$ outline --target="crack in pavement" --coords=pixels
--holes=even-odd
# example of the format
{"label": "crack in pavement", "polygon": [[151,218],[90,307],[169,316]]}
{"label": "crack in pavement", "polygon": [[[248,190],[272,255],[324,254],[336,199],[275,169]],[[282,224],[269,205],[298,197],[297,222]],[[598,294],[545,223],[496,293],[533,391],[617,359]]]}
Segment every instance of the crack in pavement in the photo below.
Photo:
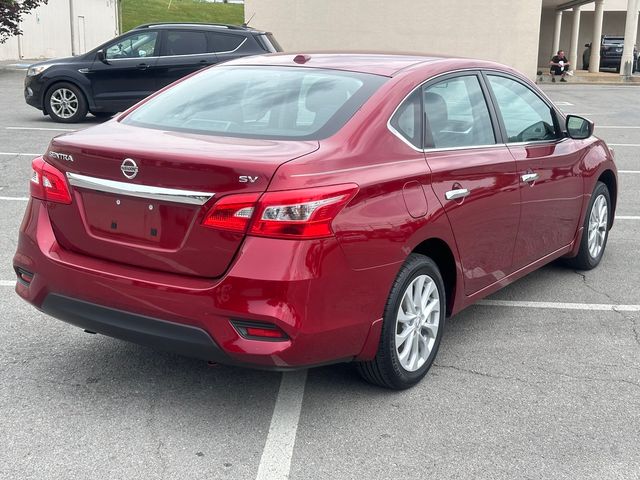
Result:
{"label": "crack in pavement", "polygon": [[616,378],[600,378],[588,376],[578,375],[573,375],[566,373],[552,370],[548,370],[539,366],[533,366],[537,369],[543,372],[548,374],[560,376],[576,380],[598,381],[603,382],[623,383],[631,385],[640,388],[640,384],[629,380]]}
{"label": "crack in pavement", "polygon": [[433,366],[441,368],[451,369],[462,372],[480,376],[488,378],[504,380],[512,380],[526,384],[530,386],[538,387],[538,382],[531,382],[527,380],[517,377],[507,376],[502,376],[465,368],[454,365],[448,365],[433,363]]}
{"label": "crack in pavement", "polygon": [[609,299],[612,304],[617,304],[618,302],[611,297],[611,295],[605,292],[599,290],[589,284],[586,274],[581,272],[577,270],[574,270],[574,273],[581,277],[585,286],[590,290],[601,295],[603,295],[608,299]]}
{"label": "crack in pavement", "polygon": [[[434,362],[433,367],[445,368],[493,379],[507,380],[511,380],[523,383],[527,385],[535,387],[539,389],[540,382],[532,382],[519,377],[497,375],[461,367],[454,365],[435,364]],[[591,381],[609,382],[618,383],[624,383],[635,387],[640,388],[640,384],[629,380],[617,378],[602,378],[578,375],[573,375],[552,370],[548,370],[538,366],[533,367],[547,374],[560,376],[580,381],[586,380]]]}

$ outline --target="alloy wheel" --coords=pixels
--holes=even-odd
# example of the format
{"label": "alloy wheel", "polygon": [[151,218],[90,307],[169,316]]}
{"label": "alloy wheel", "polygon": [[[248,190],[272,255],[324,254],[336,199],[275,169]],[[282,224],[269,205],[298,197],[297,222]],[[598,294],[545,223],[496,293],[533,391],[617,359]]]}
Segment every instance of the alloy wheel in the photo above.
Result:
{"label": "alloy wheel", "polygon": [[588,235],[588,248],[590,256],[595,259],[600,255],[606,238],[608,221],[608,206],[607,201],[604,195],[600,194],[593,203],[589,218]]}
{"label": "alloy wheel", "polygon": [[440,299],[436,283],[429,275],[418,275],[409,285],[405,291],[397,313],[395,334],[395,343],[398,359],[403,369],[410,372],[420,369],[428,359],[435,345],[440,321]]}
{"label": "alloy wheel", "polygon": [[69,89],[65,88],[59,88],[52,93],[49,101],[52,111],[59,117],[65,119],[71,118],[77,113],[79,106],[79,101],[75,93]]}

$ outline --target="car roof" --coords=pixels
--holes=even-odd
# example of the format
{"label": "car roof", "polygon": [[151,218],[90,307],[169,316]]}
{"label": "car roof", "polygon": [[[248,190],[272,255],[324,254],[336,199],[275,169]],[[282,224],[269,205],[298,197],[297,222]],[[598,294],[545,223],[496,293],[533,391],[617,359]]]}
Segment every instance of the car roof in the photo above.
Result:
{"label": "car roof", "polygon": [[283,66],[299,66],[359,72],[392,77],[409,68],[433,64],[451,64],[451,68],[496,68],[511,71],[508,67],[492,62],[444,56],[413,53],[344,52],[302,52],[300,53],[279,53],[244,57],[227,62],[223,65],[260,65]]}
{"label": "car roof", "polygon": [[209,23],[187,22],[182,23],[178,22],[158,22],[154,23],[150,23],[139,25],[132,30],[160,28],[171,29],[202,30],[210,30],[236,32],[240,33],[244,32],[259,33],[267,33],[244,25],[220,24]]}

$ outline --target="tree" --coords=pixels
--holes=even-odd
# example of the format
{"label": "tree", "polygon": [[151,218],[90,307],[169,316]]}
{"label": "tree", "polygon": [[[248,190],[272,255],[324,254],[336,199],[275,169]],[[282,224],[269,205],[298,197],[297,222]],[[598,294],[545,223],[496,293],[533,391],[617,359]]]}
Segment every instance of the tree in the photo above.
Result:
{"label": "tree", "polygon": [[40,5],[46,4],[48,0],[0,0],[0,44],[5,42],[9,37],[21,34],[20,23],[22,20],[23,15]]}

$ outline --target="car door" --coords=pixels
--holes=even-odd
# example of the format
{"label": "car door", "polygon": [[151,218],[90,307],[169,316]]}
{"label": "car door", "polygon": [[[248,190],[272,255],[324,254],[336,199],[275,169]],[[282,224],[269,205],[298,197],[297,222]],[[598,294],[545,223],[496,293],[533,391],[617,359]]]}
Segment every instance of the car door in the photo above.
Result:
{"label": "car door", "polygon": [[520,211],[520,198],[516,164],[508,148],[502,143],[493,107],[487,100],[487,93],[481,75],[475,71],[440,78],[423,86],[426,138],[425,157],[432,174],[432,186],[447,215],[454,233],[463,268],[465,294],[470,295],[498,281],[513,271],[512,258],[517,233]]}
{"label": "car door", "polygon": [[505,74],[486,72],[486,78],[497,107],[499,120],[508,148],[517,164],[521,202],[521,219],[515,248],[514,267],[521,268],[570,244],[577,231],[582,203],[583,185],[579,164],[581,152],[575,141],[565,136],[554,108],[544,99],[523,81]]}
{"label": "car door", "polygon": [[152,93],[156,90],[155,72],[157,57],[159,34],[157,30],[142,30],[119,38],[102,50],[104,57],[102,61],[97,55],[86,75],[90,80],[95,104],[107,111],[120,111],[129,107]]}
{"label": "car door", "polygon": [[198,70],[216,63],[217,57],[210,42],[206,31],[189,29],[188,30],[168,29],[164,30],[160,56],[158,60],[157,75],[158,89],[162,88],[167,85]]}

